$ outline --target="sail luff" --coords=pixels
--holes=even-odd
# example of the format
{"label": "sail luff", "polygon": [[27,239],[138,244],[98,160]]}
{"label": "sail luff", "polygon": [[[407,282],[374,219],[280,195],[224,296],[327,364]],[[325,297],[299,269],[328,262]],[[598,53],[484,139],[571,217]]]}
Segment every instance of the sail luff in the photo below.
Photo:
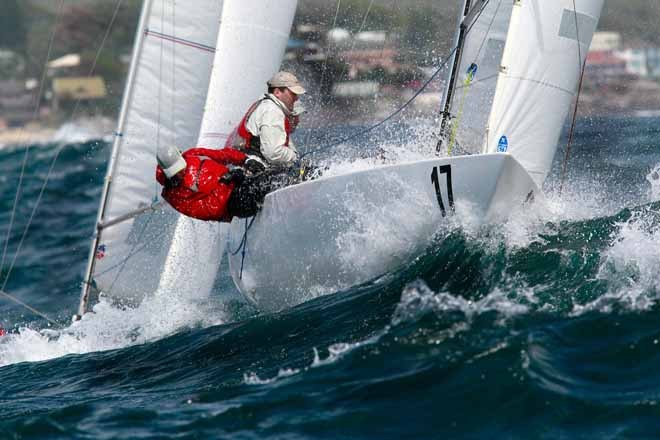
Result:
{"label": "sail luff", "polygon": [[440,137],[436,146],[436,151],[439,152],[443,147],[444,140],[447,136],[448,125],[450,116],[450,110],[453,94],[455,90],[457,76],[461,60],[462,51],[465,40],[464,40],[466,29],[465,20],[469,12],[471,0],[465,0],[459,16],[457,29],[455,34],[454,45],[455,50],[452,59],[452,66],[449,77],[443,96],[442,112],[441,114],[442,118],[440,132]]}
{"label": "sail luff", "polygon": [[96,250],[99,245],[102,234],[102,229],[98,227],[104,220],[112,178],[116,170],[116,165],[123,139],[122,134],[126,121],[127,111],[133,96],[134,84],[134,79],[143,45],[144,39],[144,32],[153,0],[144,0],[141,11],[136,33],[135,41],[128,74],[126,80],[126,85],[122,99],[121,108],[115,133],[111,155],[106,173],[100,204],[97,215],[96,230],[88,255],[88,262],[82,285],[82,290],[78,310],[78,318],[87,311],[92,280],[92,274],[94,270]]}
{"label": "sail luff", "polygon": [[512,0],[477,0],[472,2],[461,26],[465,31],[460,57],[458,61],[451,98],[446,104],[447,112],[444,123],[452,127],[447,147],[455,148],[461,153],[477,153],[482,151],[487,133],[487,124],[495,93],[496,82],[512,12],[513,4]]}

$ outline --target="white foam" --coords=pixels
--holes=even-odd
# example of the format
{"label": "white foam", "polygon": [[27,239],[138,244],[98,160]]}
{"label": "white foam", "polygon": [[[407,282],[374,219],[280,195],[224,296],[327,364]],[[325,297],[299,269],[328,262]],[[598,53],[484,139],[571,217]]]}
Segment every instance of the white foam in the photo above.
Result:
{"label": "white foam", "polygon": [[53,136],[50,142],[65,143],[82,143],[94,140],[103,140],[106,142],[112,142],[112,135],[111,135],[115,122],[107,118],[84,118],[74,121],[68,122],[59,127]]}
{"label": "white foam", "polygon": [[468,321],[474,317],[487,312],[496,312],[504,318],[508,318],[529,312],[529,307],[509,299],[505,293],[497,289],[476,302],[444,292],[435,293],[422,281],[417,281],[404,289],[399,303],[396,308],[392,318],[392,325],[399,325],[406,322],[413,322],[430,313],[438,315],[453,311],[462,312]]}
{"label": "white foam", "polygon": [[263,379],[261,378],[254,372],[245,373],[243,377],[245,385],[263,385],[272,383],[280,379],[290,377],[300,373],[301,369],[289,368],[285,368],[279,370],[277,375],[271,378]]}
{"label": "white foam", "polygon": [[657,164],[650,172],[646,177],[646,180],[651,184],[650,195],[651,200],[655,201],[660,199],[660,164]]}
{"label": "white foam", "polygon": [[229,320],[221,305],[205,302],[198,302],[188,299],[164,295],[146,298],[137,308],[119,308],[102,299],[94,308],[92,313],[85,314],[82,319],[59,331],[47,330],[37,330],[26,327],[19,328],[16,333],[10,333],[0,339],[0,366],[23,362],[42,361],[68,355],[116,349],[157,340],[175,333],[185,328],[202,327],[221,324]]}
{"label": "white foam", "polygon": [[577,315],[594,310],[607,313],[611,311],[612,306],[616,304],[630,310],[648,310],[660,301],[660,226],[654,220],[658,214],[647,210],[638,213],[627,221],[619,224],[610,246],[602,255],[597,279],[607,281],[608,291],[596,300],[586,305],[577,305],[572,312]]}
{"label": "white foam", "polygon": [[[392,179],[383,183],[382,192],[389,195],[386,203],[372,202],[360,192],[348,195],[343,202],[348,212],[351,212],[356,221],[336,239],[342,264],[348,270],[356,267],[365,273],[378,273],[381,267],[392,266],[392,263],[384,264],[382,259],[387,259],[399,265],[405,264],[407,256],[422,252],[419,233],[428,222],[426,213],[433,208],[425,194],[419,191],[419,196],[415,198],[416,192],[408,193],[407,197],[398,196],[406,186],[405,182]],[[428,230],[425,236],[432,237],[436,230]],[[373,258],[374,254],[383,258]],[[422,240],[421,245],[425,244]]]}

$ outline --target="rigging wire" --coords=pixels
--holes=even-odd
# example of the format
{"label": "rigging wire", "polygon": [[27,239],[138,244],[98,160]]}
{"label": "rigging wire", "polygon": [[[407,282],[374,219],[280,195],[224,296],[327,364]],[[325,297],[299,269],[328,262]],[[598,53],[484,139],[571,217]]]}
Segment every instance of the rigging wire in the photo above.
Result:
{"label": "rigging wire", "polygon": [[584,75],[587,61],[585,56],[584,63],[582,60],[579,29],[578,16],[575,0],[573,0],[576,33],[576,37],[578,53],[578,66],[580,66],[580,75],[577,93],[576,96],[572,118],[571,126],[569,132],[566,150],[562,167],[562,173],[559,190],[559,195],[561,196],[566,177],[567,169],[576,122],[580,97],[582,88]]}
{"label": "rigging wire", "polygon": [[[156,144],[155,148],[156,152],[155,157],[157,157],[160,149],[160,140],[161,118],[162,88],[163,83],[162,79],[163,73],[164,44],[164,40],[160,38],[160,51],[158,73],[157,111],[156,134]],[[165,9],[164,0],[160,2],[161,9],[160,26],[160,31],[164,33],[165,32],[164,19]],[[158,183],[154,181],[154,192],[158,194]]]}
{"label": "rigging wire", "polygon": [[3,290],[0,290],[0,295],[22,306],[36,315],[44,319],[51,324],[59,327],[61,325],[55,321],[42,312],[33,307],[26,303],[18,299],[14,296],[8,293]]}
{"label": "rigging wire", "polygon": [[[498,4],[488,25],[488,27],[481,42],[478,50],[471,63],[466,75],[466,77],[462,85],[455,87],[455,90],[462,88],[463,90],[456,119],[452,122],[451,127],[450,137],[447,148],[447,154],[451,156],[453,144],[457,142],[457,136],[464,109],[465,101],[470,88],[475,83],[474,79],[477,70],[476,63],[479,58],[487,40],[495,20],[497,16],[503,0],[499,0]],[[487,0],[483,5],[479,14],[474,22],[475,23],[483,12],[490,2],[490,0]],[[491,75],[491,77],[495,77],[499,75]],[[469,31],[466,35],[469,35]]]}
{"label": "rigging wire", "polygon": [[392,119],[408,107],[426,88],[437,76],[444,68],[451,57],[455,53],[458,48],[456,46],[448,55],[436,71],[420,88],[413,96],[394,112],[384,119],[376,124],[360,131],[354,134],[343,138],[337,141],[307,152],[301,155],[301,159],[311,154],[314,154],[324,150],[329,149],[353,139],[360,137],[372,131],[386,123]]}
{"label": "rigging wire", "polygon": [[[433,74],[420,88],[415,94],[400,107],[384,119],[372,126],[365,129],[361,130],[354,134],[345,137],[338,140],[309,151],[301,155],[301,159],[302,159],[309,155],[335,147],[348,141],[362,136],[370,132],[383,125],[395,117],[409,106],[428,86],[446,66],[459,47],[455,46],[444,58],[444,60]],[[466,35],[470,33],[473,27],[478,21],[479,18],[483,13],[490,0],[488,0],[480,10],[476,16],[473,22],[467,30]]]}
{"label": "rigging wire", "polygon": [[175,0],[172,4],[172,74],[172,92],[171,96],[172,102],[171,116],[172,120],[171,122],[172,132],[173,145],[176,146],[177,144],[177,136],[175,112],[176,106],[176,84],[177,86],[176,79],[176,44],[176,3]]}
{"label": "rigging wire", "polygon": [[[321,76],[319,84],[319,90],[323,90],[323,86],[325,81],[325,77],[327,70],[327,66],[328,56],[326,55],[325,59],[324,59],[321,72]],[[337,21],[341,3],[341,0],[338,0],[334,18],[332,26],[332,29],[336,28]],[[315,115],[319,104],[318,100],[314,102],[312,114]],[[304,145],[308,144],[311,137],[311,130],[307,136]]]}
{"label": "rigging wire", "polygon": [[[362,22],[356,33],[361,33],[365,26],[375,0],[371,0],[363,17]],[[335,27],[338,16],[339,8],[342,1],[338,0],[333,27]],[[347,68],[348,64],[346,63],[343,67],[337,79],[341,79],[345,75]],[[356,42],[354,39],[349,50],[350,53],[354,50]],[[311,129],[307,136],[305,145],[308,143],[312,133]],[[324,67],[327,66],[327,56],[324,62]],[[305,156],[303,155],[301,158]],[[323,81],[323,75],[322,78]]]}
{"label": "rigging wire", "polygon": [[[40,190],[36,201],[22,235],[2,285],[0,291],[4,297],[11,298],[15,302],[53,323],[46,315],[29,306],[23,302],[15,298],[4,290],[9,280],[17,259],[42,198],[60,154],[66,144],[61,143],[56,150],[48,171]],[[123,0],[117,0],[114,11],[103,38],[96,53],[94,61],[90,69],[87,77],[91,77],[96,67],[97,62],[104,47],[108,37],[116,19],[118,12]],[[81,99],[80,97],[76,102],[72,115],[72,120],[77,113]],[[52,45],[57,29],[57,25],[55,25],[49,46],[49,57]],[[63,0],[61,0],[56,21],[57,24],[60,18],[63,4]],[[21,171],[21,178],[17,190],[17,194],[20,190],[20,186],[22,182],[22,176],[24,173],[24,166]],[[40,89],[41,93],[46,72],[46,67],[44,62],[44,75]],[[27,161],[27,149],[25,159]],[[16,200],[15,205],[13,209],[16,209]]]}
{"label": "rigging wire", "polygon": [[[28,144],[25,149],[24,155],[22,163],[11,213],[9,226],[0,263],[0,275],[2,272],[5,261],[14,221],[20,195],[28,157],[29,155],[30,145]],[[46,65],[50,57],[55,37],[63,9],[64,0],[60,0],[56,17],[52,32],[50,37],[42,74],[39,89],[35,99],[35,107],[32,116],[32,120],[36,120],[39,108],[41,98],[47,73]]]}

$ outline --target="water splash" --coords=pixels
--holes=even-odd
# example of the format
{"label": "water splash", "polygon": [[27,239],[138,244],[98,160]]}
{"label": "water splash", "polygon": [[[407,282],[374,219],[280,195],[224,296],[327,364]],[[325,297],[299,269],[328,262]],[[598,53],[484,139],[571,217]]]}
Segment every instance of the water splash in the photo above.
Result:
{"label": "water splash", "polygon": [[606,313],[611,312],[614,306],[623,307],[630,310],[641,311],[650,309],[657,304],[660,299],[660,279],[657,272],[660,267],[660,214],[650,206],[642,210],[634,213],[630,219],[617,225],[617,230],[613,235],[610,247],[603,253],[597,279],[605,281],[608,287],[607,293],[596,300],[583,306],[577,306],[573,312],[576,315],[595,310]]}
{"label": "water splash", "polygon": [[657,164],[646,177],[646,179],[651,185],[650,193],[649,195],[652,200],[656,200],[660,199],[660,164]]}
{"label": "water splash", "polygon": [[208,301],[196,301],[172,295],[162,295],[146,298],[137,308],[122,308],[102,299],[94,307],[92,312],[84,315],[82,319],[60,330],[43,329],[39,330],[21,326],[17,331],[0,338],[0,367],[20,362],[33,362],[51,359],[71,354],[79,354],[123,348],[129,346],[154,341],[173,334],[185,328],[206,327],[228,322],[231,318],[222,305]]}

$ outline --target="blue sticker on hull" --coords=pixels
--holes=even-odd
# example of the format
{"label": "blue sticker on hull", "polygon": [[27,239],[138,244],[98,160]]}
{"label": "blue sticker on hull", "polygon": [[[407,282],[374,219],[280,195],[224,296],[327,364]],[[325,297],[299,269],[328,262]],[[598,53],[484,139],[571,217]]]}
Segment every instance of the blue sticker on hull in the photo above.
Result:
{"label": "blue sticker on hull", "polygon": [[497,151],[500,152],[506,152],[508,149],[508,140],[506,136],[502,136],[499,141]]}

